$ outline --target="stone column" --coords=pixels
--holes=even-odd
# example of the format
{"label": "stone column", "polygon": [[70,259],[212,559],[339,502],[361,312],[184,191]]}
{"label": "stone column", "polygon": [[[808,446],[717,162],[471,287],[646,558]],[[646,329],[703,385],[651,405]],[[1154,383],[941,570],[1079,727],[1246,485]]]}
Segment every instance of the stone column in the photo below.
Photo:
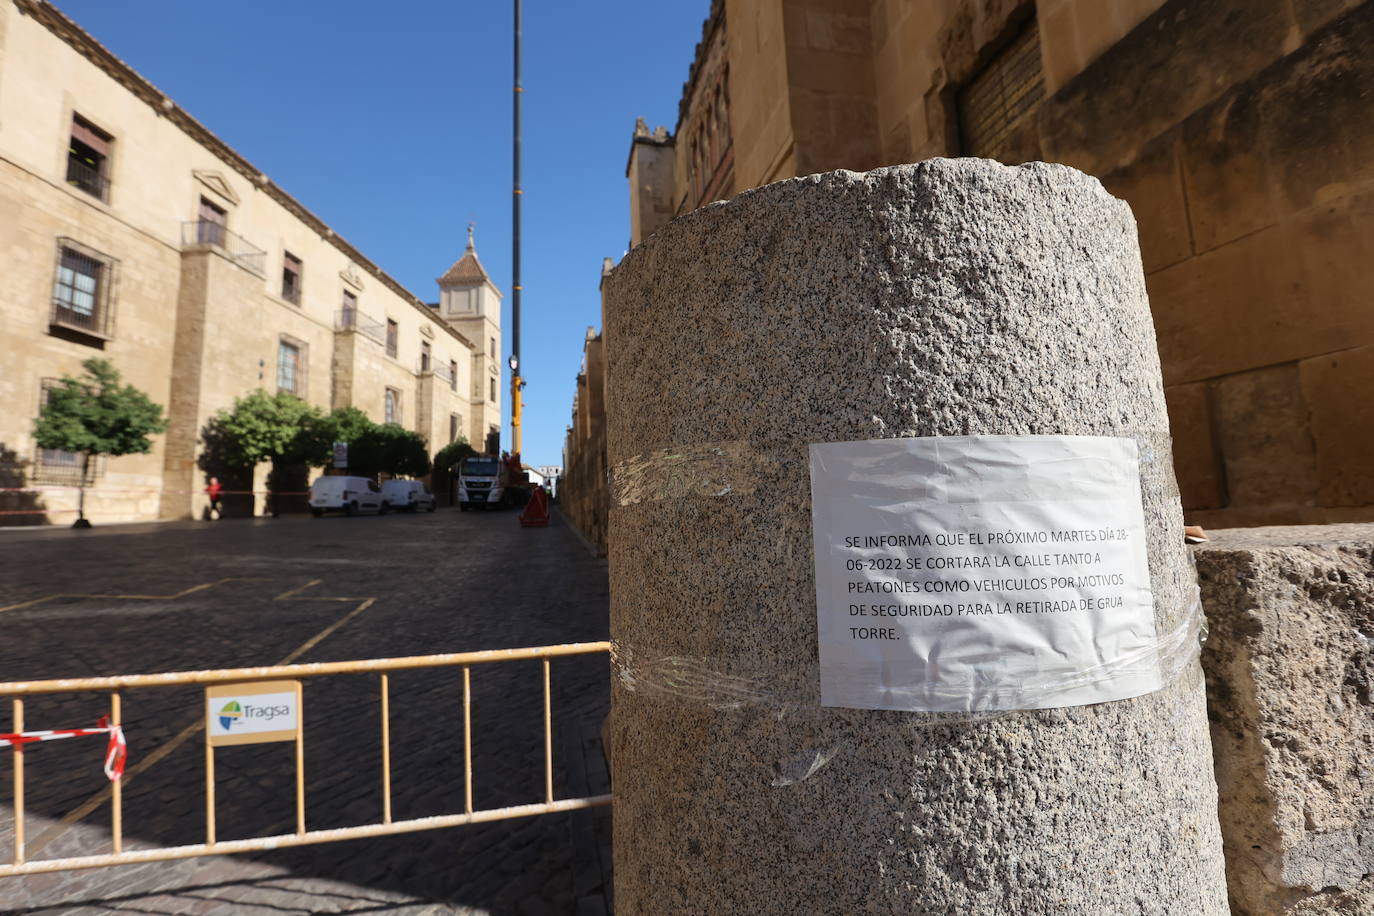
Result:
{"label": "stone column", "polygon": [[1227,907],[1201,671],[1194,658],[1165,689],[1138,699],[1023,713],[971,724],[933,726],[923,714],[820,708],[807,443],[897,437],[1040,434],[1135,436],[1147,446],[1141,475],[1158,632],[1178,627],[1194,602],[1195,581],[1185,550],[1155,341],[1131,211],[1087,175],[1040,162],[1013,168],[982,160],[936,160],[866,173],[838,172],[779,182],[681,217],[634,250],[607,280],[609,453],[614,487],[609,546],[613,638],[617,643],[612,725],[617,910],[627,914],[702,913],[1223,914]]}

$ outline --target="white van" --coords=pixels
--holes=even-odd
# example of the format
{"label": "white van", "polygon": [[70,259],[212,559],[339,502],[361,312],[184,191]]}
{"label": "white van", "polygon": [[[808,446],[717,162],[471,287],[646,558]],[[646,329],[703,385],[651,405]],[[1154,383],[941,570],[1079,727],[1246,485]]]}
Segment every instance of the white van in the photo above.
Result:
{"label": "white van", "polygon": [[326,511],[339,510],[350,516],[362,511],[386,512],[387,508],[379,486],[373,481],[367,478],[347,476],[321,476],[311,484],[310,497],[310,512],[317,518]]}
{"label": "white van", "polygon": [[383,502],[390,508],[415,512],[422,508],[432,513],[436,507],[436,501],[434,496],[421,481],[413,480],[392,479],[384,482],[381,489]]}

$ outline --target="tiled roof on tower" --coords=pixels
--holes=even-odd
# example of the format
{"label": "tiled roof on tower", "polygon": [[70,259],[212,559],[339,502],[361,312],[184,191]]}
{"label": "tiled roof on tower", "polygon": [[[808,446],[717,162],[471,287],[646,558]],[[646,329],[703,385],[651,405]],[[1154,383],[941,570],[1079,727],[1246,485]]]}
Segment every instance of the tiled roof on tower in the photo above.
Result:
{"label": "tiled roof on tower", "polygon": [[436,281],[442,286],[476,284],[490,279],[479,260],[475,251],[474,240],[474,226],[470,223],[468,227],[468,237],[467,246],[463,255]]}

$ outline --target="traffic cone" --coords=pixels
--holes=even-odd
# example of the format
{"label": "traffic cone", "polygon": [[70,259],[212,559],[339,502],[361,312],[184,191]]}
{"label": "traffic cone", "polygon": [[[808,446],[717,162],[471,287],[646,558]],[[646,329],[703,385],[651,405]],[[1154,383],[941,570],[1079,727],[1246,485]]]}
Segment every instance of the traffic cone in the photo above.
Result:
{"label": "traffic cone", "polygon": [[526,507],[519,517],[520,527],[546,527],[549,522],[549,516],[545,493],[542,488],[537,488],[532,491],[531,497]]}

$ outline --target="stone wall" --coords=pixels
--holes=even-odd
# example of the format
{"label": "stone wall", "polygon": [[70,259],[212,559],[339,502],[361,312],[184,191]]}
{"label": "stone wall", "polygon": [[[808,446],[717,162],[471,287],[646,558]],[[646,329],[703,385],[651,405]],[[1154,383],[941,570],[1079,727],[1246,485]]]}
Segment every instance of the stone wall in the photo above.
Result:
{"label": "stone wall", "polygon": [[630,190],[630,248],[665,224],[674,216],[674,145],[665,128],[660,127],[651,132],[641,118],[637,123],[626,170],[626,175]]}
{"label": "stone wall", "polygon": [[[82,361],[94,357],[110,360],[123,374],[126,383],[135,385],[160,404],[169,404],[180,256],[177,249],[160,239],[132,231],[108,208],[90,206],[80,199],[84,194],[48,176],[12,166],[0,157],[0,261],[5,273],[0,288],[0,353],[4,354],[0,383],[0,472],[7,487],[58,487],[76,483],[77,476],[42,470],[31,434],[46,380],[82,374]],[[138,300],[165,302],[164,308],[115,312],[112,333],[104,339],[69,334],[49,326],[59,238],[68,238],[116,259],[113,269],[119,301]],[[99,491],[87,494],[87,512],[94,517],[156,518],[164,453],[160,436],[151,453],[97,461]],[[0,515],[0,526],[49,520],[71,523],[78,498],[74,490],[46,489],[40,494],[10,495],[0,506],[0,512],[34,512],[47,509],[47,514]]]}
{"label": "stone wall", "polygon": [[[683,96],[679,128],[700,118],[696,86],[726,49],[734,193],[794,175],[895,164],[963,153],[958,95],[1032,21],[1038,30],[1041,101],[1008,129],[1001,159],[1012,163],[1037,159],[1066,163],[1094,175],[1135,210],[1161,351],[1181,488],[1190,520],[1210,527],[1374,519],[1374,471],[1364,458],[1374,447],[1374,401],[1362,395],[1374,385],[1374,312],[1367,308],[1374,275],[1374,108],[1374,3],[1369,0],[1260,0],[1242,5],[1199,0],[728,0],[714,4]],[[680,140],[675,163],[678,200],[690,208]]]}
{"label": "stone wall", "polygon": [[558,491],[558,501],[564,515],[600,553],[605,554],[610,503],[607,474],[606,427],[605,351],[602,337],[589,328],[584,343],[583,370],[578,377],[571,424],[568,429],[564,452],[564,468]]}
{"label": "stone wall", "polygon": [[[1366,305],[1374,261],[1374,169],[1363,151],[1374,139],[1370,97],[1374,68],[1365,50],[1374,39],[1374,4],[1365,3],[1329,20],[1340,4],[1253,3],[1242,17],[1220,5],[1168,3],[1044,105],[1039,119],[1044,155],[1101,174],[1105,185],[1136,208],[1176,442],[1180,483],[1191,520],[1208,525],[1245,525],[1369,518],[1374,512],[1374,478],[1364,457],[1371,447],[1368,399],[1355,393],[1374,384],[1374,319]],[[1154,101],[1146,117],[1122,116],[1144,92]],[[1127,74],[1149,74],[1143,85],[1128,85]]]}
{"label": "stone wall", "polygon": [[1235,916],[1306,916],[1374,913],[1374,654],[1374,524],[1218,531],[1195,554],[1210,633],[1203,652],[1229,885]]}

